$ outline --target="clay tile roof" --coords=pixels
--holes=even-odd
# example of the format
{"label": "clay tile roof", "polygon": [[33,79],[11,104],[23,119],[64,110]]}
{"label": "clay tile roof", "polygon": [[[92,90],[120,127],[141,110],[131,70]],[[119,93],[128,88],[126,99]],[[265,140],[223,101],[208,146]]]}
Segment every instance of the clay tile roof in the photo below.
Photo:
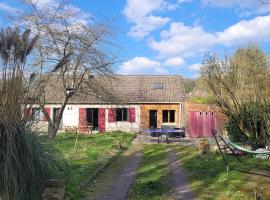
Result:
{"label": "clay tile roof", "polygon": [[[122,103],[159,103],[163,102],[170,103],[182,102],[184,99],[183,80],[181,76],[177,75],[115,75],[110,78],[103,76],[95,76],[90,80],[92,85],[95,85],[97,90],[98,95],[91,95],[92,91],[85,93],[85,91],[81,91],[70,99],[68,103],[81,104],[90,104],[113,103],[121,102]],[[64,97],[63,92],[64,91],[61,84],[57,84],[60,80],[57,78],[51,78],[46,88],[46,102],[53,104],[61,103]],[[106,92],[100,92],[104,90],[105,88]]]}

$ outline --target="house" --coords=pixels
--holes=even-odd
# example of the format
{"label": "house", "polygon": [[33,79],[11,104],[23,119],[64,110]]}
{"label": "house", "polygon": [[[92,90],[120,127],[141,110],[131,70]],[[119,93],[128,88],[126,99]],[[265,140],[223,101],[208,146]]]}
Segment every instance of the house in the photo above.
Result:
{"label": "house", "polygon": [[[177,75],[116,75],[111,78],[103,76],[96,76],[91,78],[91,82],[99,91],[97,96],[90,92],[81,91],[70,99],[64,111],[60,127],[62,130],[66,127],[78,127],[81,132],[87,131],[87,127],[91,127],[94,130],[98,130],[99,132],[119,130],[137,132],[151,128],[160,128],[163,126],[169,126],[177,128],[186,128],[186,136],[195,137],[211,137],[211,128],[222,128],[225,120],[220,110],[212,106],[202,105],[186,102],[183,86],[183,80],[181,76]],[[45,93],[45,98],[46,104],[45,109],[53,121],[56,117],[64,98],[62,85],[57,83],[61,80],[53,77],[46,86]],[[37,115],[39,120],[39,127],[47,127],[46,119],[42,115],[40,111]]]}
{"label": "house", "polygon": [[[154,128],[161,128],[162,125],[170,125],[176,127],[183,127],[184,105],[184,95],[181,76],[141,75],[116,75],[111,78],[102,76],[97,76],[92,78],[101,90],[107,88],[108,93],[100,96],[88,94],[81,92],[71,98],[66,106],[64,111],[60,128],[62,127],[73,126],[79,127],[80,131],[85,131],[86,127],[91,126],[93,130],[98,130],[101,132],[118,130],[138,132],[143,129]],[[52,78],[46,86],[45,99],[46,103],[45,110],[51,117],[54,120],[59,110],[64,97],[61,88],[61,84],[57,84],[60,80],[56,78]],[[40,111],[37,116],[43,126],[46,126],[46,120],[42,115]]]}

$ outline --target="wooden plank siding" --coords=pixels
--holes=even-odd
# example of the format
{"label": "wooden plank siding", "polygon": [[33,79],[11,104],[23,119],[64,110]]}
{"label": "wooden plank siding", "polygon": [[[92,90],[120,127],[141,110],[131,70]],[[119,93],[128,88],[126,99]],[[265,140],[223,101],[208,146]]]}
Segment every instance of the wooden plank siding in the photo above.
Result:
{"label": "wooden plank siding", "polygon": [[[140,108],[141,112],[140,128],[143,129],[148,129],[149,127],[149,110],[157,110],[157,127],[160,128],[164,124],[174,125],[175,127],[179,127],[179,123],[180,115],[179,111],[180,109],[180,105],[179,103],[169,104],[165,103],[167,104],[141,104]],[[175,110],[175,122],[173,123],[163,123],[162,120],[162,111],[165,110]]]}

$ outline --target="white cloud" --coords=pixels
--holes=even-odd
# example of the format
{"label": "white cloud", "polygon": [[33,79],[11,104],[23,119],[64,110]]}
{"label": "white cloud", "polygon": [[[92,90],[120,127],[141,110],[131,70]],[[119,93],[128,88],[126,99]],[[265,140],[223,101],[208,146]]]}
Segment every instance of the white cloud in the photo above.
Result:
{"label": "white cloud", "polygon": [[185,62],[183,58],[179,57],[173,57],[168,59],[164,62],[165,67],[166,66],[173,66],[177,67],[178,66],[182,66]]}
{"label": "white cloud", "polygon": [[16,13],[17,11],[17,9],[8,5],[9,4],[4,3],[0,3],[0,10],[4,11],[5,12],[12,13]]}
{"label": "white cloud", "polygon": [[268,16],[259,16],[254,18],[250,20],[243,20],[227,28],[221,32],[213,32],[213,33],[205,31],[202,27],[197,25],[191,26],[187,26],[182,23],[171,23],[169,29],[161,32],[160,41],[153,39],[149,40],[149,46],[154,50],[158,52],[160,56],[165,57],[171,57],[180,55],[183,57],[193,56],[198,53],[202,53],[208,51],[216,45],[234,46],[235,45],[246,44],[250,42],[270,42],[270,15]]}
{"label": "white cloud", "polygon": [[131,29],[128,34],[133,37],[140,38],[142,38],[146,36],[151,32],[156,29],[161,27],[171,20],[169,19],[171,18],[158,16],[153,15],[153,12],[176,9],[176,5],[170,4],[164,0],[127,0],[127,2],[123,11],[124,15],[127,17],[128,21],[132,23],[133,25]]}
{"label": "white cloud", "polygon": [[245,20],[238,22],[238,23],[227,28],[222,32],[220,32],[216,33],[217,39],[217,43],[227,45],[227,46],[231,45],[235,45],[245,43],[252,41],[260,42],[261,41],[270,41],[270,15],[268,16],[260,16],[255,18],[251,20]]}
{"label": "white cloud", "polygon": [[265,3],[262,1],[258,0],[202,0],[202,3],[205,5],[215,6],[218,7],[238,7],[241,11],[239,14],[243,16],[242,12],[243,13],[245,13],[249,12],[250,14],[253,13],[266,13],[270,12],[270,2],[267,0],[264,1]]}
{"label": "white cloud", "polygon": [[161,66],[160,62],[152,60],[148,58],[144,57],[136,57],[124,63],[119,67],[119,70],[115,73],[122,74],[168,74],[168,72],[165,68],[161,67]]}
{"label": "white cloud", "polygon": [[195,72],[199,72],[202,66],[202,64],[200,63],[196,63],[194,64],[193,64],[189,66],[189,70]]}
{"label": "white cloud", "polygon": [[142,38],[147,35],[154,30],[162,26],[168,22],[170,21],[170,19],[166,17],[164,18],[156,16],[152,16],[152,15],[142,19],[141,20],[139,23],[132,27],[128,34],[133,37],[138,38]]}
{"label": "white cloud", "polygon": [[153,39],[149,41],[149,46],[153,49],[159,52],[160,55],[165,57],[178,55],[185,56],[191,53],[196,52],[203,52],[210,48],[214,43],[216,38],[213,34],[205,32],[202,27],[198,26],[186,26],[182,23],[178,23],[174,22],[175,23],[171,23],[169,30],[161,31],[161,40],[159,41],[153,40]]}

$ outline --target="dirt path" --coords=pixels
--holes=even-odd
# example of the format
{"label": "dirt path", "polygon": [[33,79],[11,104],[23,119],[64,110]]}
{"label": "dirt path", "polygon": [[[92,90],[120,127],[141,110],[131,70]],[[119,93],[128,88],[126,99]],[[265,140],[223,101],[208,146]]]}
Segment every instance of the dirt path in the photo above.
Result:
{"label": "dirt path", "polygon": [[131,162],[127,163],[119,177],[116,179],[112,185],[110,185],[106,193],[101,199],[104,200],[125,200],[128,193],[128,191],[136,175],[136,173],[140,160],[141,156],[141,152],[137,152],[133,155],[133,160],[132,158]]}
{"label": "dirt path", "polygon": [[191,188],[187,181],[187,180],[186,176],[182,170],[181,170],[179,161],[178,160],[174,150],[170,148],[169,155],[169,165],[172,175],[173,179],[174,193],[174,199],[177,200],[189,200],[194,199],[194,196],[191,190]]}
{"label": "dirt path", "polygon": [[128,150],[123,153],[113,165],[114,168],[110,169],[104,176],[100,181],[102,182],[96,185],[95,192],[89,195],[89,200],[123,200],[127,199],[128,191],[132,183],[135,178],[142,154],[143,147],[137,143],[132,145]]}

